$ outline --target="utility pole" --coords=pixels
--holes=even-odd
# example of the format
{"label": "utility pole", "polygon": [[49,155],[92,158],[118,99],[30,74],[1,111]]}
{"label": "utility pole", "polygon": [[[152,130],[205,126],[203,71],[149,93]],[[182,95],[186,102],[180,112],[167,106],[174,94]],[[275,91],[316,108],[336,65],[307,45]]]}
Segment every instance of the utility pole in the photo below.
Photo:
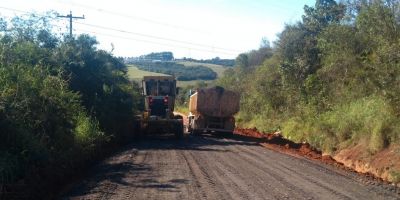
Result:
{"label": "utility pole", "polygon": [[82,17],[77,17],[72,15],[72,11],[70,11],[70,14],[65,16],[56,16],[58,17],[65,18],[69,18],[70,24],[70,28],[69,26],[70,32],[70,36],[72,39],[72,19],[85,19],[85,18],[84,14]]}

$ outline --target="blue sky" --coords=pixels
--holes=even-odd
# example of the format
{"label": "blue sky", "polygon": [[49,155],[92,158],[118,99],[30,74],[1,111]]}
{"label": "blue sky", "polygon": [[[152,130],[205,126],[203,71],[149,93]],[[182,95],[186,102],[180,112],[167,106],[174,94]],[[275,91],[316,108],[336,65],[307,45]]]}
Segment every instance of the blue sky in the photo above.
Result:
{"label": "blue sky", "polygon": [[[218,56],[222,58],[234,58],[240,53],[258,48],[263,36],[272,41],[276,40],[276,35],[282,31],[285,23],[294,23],[302,18],[304,4],[314,6],[316,0],[252,0],[139,0],[87,0],[83,1],[73,0],[2,0],[0,7],[1,16],[11,17],[25,13],[17,11],[40,12],[54,10],[61,14],[66,15],[71,11],[77,16],[85,15],[85,20],[74,20],[74,34],[87,33],[95,36],[100,43],[99,48],[109,51],[114,48],[113,54],[117,56],[136,56],[159,51],[172,51],[177,58],[184,57],[191,57],[199,59],[210,58]],[[56,23],[60,32],[68,32],[68,20],[60,18]]]}

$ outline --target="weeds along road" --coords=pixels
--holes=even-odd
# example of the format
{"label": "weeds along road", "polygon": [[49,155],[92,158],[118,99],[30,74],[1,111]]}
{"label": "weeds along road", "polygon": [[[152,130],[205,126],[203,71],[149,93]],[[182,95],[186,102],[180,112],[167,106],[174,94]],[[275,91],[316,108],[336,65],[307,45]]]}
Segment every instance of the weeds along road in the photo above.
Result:
{"label": "weeds along road", "polygon": [[266,149],[258,145],[256,140],[236,136],[229,138],[221,138],[206,136],[188,136],[181,140],[177,140],[159,137],[147,138],[132,144],[119,153],[111,157],[92,169],[87,178],[72,187],[67,193],[63,195],[62,199],[177,199],[181,200],[192,199],[308,199],[399,199],[400,196],[396,190],[387,188],[383,185],[370,181],[365,181],[365,177],[312,161],[283,154]]}

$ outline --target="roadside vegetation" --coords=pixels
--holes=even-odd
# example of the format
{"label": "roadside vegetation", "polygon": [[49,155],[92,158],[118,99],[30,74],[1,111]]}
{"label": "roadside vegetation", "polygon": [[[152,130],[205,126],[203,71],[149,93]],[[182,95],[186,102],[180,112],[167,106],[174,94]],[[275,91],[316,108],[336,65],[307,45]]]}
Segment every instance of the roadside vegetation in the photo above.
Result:
{"label": "roadside vegetation", "polygon": [[235,67],[225,71],[224,77],[217,83],[242,94],[241,109],[237,120],[240,126],[255,127],[266,132],[282,131],[285,136],[298,142],[306,141],[326,152],[332,152],[360,144],[364,144],[366,152],[372,155],[383,149],[400,144],[400,16],[400,1],[365,1],[353,0],[347,1],[317,0],[315,6],[305,6],[302,20],[294,24],[287,24],[276,42],[271,46],[266,43],[258,50],[241,54],[236,58]]}
{"label": "roadside vegetation", "polygon": [[49,13],[45,16],[32,15],[16,17],[11,20],[0,17],[0,194],[4,194],[8,191],[12,191],[14,185],[23,186],[24,192],[13,191],[18,195],[25,195],[39,199],[50,193],[51,189],[83,167],[97,158],[101,157],[105,150],[115,144],[120,144],[130,138],[133,133],[132,120],[135,112],[139,107],[138,87],[127,79],[127,69],[123,62],[115,57],[110,53],[96,48],[97,43],[96,39],[88,35],[80,35],[74,38],[61,36],[53,33],[49,21],[57,15]]}

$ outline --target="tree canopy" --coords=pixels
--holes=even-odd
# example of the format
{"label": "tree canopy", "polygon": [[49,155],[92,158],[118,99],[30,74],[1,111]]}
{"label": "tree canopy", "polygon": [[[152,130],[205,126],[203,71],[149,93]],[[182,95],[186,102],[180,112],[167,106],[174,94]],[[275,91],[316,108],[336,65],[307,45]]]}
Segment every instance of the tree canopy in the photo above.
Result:
{"label": "tree canopy", "polygon": [[102,152],[102,147],[124,141],[132,134],[132,120],[140,102],[137,87],[134,83],[129,82],[126,74],[127,70],[125,65],[111,54],[95,47],[98,43],[94,37],[87,35],[81,35],[71,38],[56,34],[52,31],[52,27],[47,21],[54,17],[51,13],[45,16],[40,15],[18,16],[10,20],[1,18],[0,23],[0,185],[7,184],[13,184],[22,180],[26,184],[25,193],[39,195],[35,198],[40,199],[45,192],[43,183],[51,184],[61,178],[67,176]]}
{"label": "tree canopy", "polygon": [[333,0],[317,0],[314,6],[305,6],[302,20],[293,24],[287,24],[268,54],[256,66],[250,67],[252,52],[239,55],[236,60],[236,67],[232,70],[227,70],[225,76],[219,80],[219,84],[242,93],[241,110],[238,121],[242,126],[254,126],[265,131],[282,131],[285,136],[298,141],[308,141],[314,146],[328,152],[350,145],[354,145],[363,141],[368,143],[368,151],[373,153],[398,142],[400,130],[399,124],[400,120],[400,85],[398,77],[400,77],[400,3],[396,1],[373,0],[369,1],[350,0],[338,2]]}

